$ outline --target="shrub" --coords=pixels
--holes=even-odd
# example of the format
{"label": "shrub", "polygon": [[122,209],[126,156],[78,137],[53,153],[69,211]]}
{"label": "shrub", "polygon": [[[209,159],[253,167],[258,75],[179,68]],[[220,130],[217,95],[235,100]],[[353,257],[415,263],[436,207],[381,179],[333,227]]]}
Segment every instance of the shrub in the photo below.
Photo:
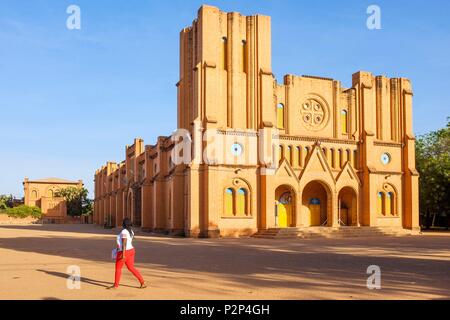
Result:
{"label": "shrub", "polygon": [[22,219],[27,217],[40,218],[42,217],[42,212],[40,208],[34,206],[30,206],[23,205],[13,208],[7,208],[5,212],[9,217],[20,218]]}

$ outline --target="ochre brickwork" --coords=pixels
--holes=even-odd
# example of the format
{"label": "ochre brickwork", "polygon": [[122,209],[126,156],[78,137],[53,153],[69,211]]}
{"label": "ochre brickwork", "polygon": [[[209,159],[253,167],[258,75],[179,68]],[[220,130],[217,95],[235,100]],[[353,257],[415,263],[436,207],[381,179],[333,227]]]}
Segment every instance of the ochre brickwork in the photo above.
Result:
{"label": "ochre brickwork", "polygon": [[140,138],[126,148],[126,160],[120,164],[109,162],[95,173],[95,224],[120,225],[123,217],[130,217],[135,224],[147,230],[177,234],[193,237],[210,237],[233,235],[249,235],[268,228],[331,226],[368,226],[418,229],[418,176],[415,166],[414,137],[412,127],[412,89],[410,81],[404,78],[388,78],[361,71],[353,74],[351,88],[344,88],[340,81],[323,77],[286,75],[279,84],[272,73],[271,54],[271,21],[269,16],[243,16],[238,13],[225,13],[214,7],[202,5],[192,26],[180,32],[180,79],[178,83],[178,128],[188,131],[193,143],[187,151],[183,148],[183,157],[189,154],[193,158],[182,165],[172,160],[180,140],[169,137],[159,137],[155,145],[145,145]]}

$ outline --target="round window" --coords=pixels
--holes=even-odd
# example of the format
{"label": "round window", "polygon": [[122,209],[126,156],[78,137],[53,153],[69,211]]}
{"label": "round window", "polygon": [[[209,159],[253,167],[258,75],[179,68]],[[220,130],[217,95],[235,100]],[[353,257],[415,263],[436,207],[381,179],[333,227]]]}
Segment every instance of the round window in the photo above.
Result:
{"label": "round window", "polygon": [[381,162],[385,165],[389,164],[391,161],[391,156],[387,153],[383,153],[381,156]]}
{"label": "round window", "polygon": [[242,155],[243,151],[243,149],[242,145],[238,143],[234,143],[231,147],[231,151],[233,155],[237,157],[238,156]]}

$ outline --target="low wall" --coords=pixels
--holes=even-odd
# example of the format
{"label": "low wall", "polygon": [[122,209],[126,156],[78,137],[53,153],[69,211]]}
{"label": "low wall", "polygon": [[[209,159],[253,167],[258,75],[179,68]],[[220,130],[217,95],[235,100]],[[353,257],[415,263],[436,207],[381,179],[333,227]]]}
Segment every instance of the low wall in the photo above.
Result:
{"label": "low wall", "polygon": [[87,224],[92,223],[92,217],[69,217],[61,218],[45,217],[45,216],[41,219],[34,218],[30,217],[24,218],[23,219],[10,217],[5,214],[0,214],[0,225],[17,225],[40,224]]}
{"label": "low wall", "polygon": [[0,225],[19,225],[36,224],[40,223],[39,219],[30,217],[24,218],[23,219],[10,217],[8,215],[4,214],[0,214]]}

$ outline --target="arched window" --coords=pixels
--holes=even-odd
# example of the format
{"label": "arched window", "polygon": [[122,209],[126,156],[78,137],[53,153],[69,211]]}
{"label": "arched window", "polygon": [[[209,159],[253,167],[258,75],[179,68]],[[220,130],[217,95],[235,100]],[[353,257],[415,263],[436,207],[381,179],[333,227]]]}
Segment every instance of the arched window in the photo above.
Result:
{"label": "arched window", "polygon": [[383,192],[378,192],[377,197],[377,214],[379,215],[383,215],[384,211],[383,209],[384,203],[384,196]]}
{"label": "arched window", "polygon": [[388,192],[386,196],[385,211],[385,215],[391,215],[392,213],[392,201],[393,196],[392,192]]}
{"label": "arched window", "polygon": [[348,162],[346,161],[350,162],[350,166],[352,163],[352,154],[350,149],[347,149],[346,152],[346,158],[345,162]]}
{"label": "arched window", "polygon": [[280,129],[284,129],[285,125],[284,116],[284,105],[281,103],[280,102],[277,106],[277,128]]}
{"label": "arched window", "polygon": [[273,144],[272,147],[272,166],[275,166],[277,163],[277,159],[278,161],[279,155],[277,154],[277,150],[278,150],[275,144]]}
{"label": "arched window", "polygon": [[52,189],[48,189],[47,192],[47,197],[52,198],[54,195],[54,191]]}
{"label": "arched window", "polygon": [[396,200],[397,202],[396,196],[394,192],[390,192],[389,191],[388,196],[390,200],[390,214],[394,216],[396,216],[398,214],[396,208]]}
{"label": "arched window", "polygon": [[297,156],[298,166],[301,167],[302,167],[303,163],[302,165],[302,148],[299,146],[296,147],[297,152]]}
{"label": "arched window", "polygon": [[228,70],[228,41],[226,37],[223,37],[222,40],[222,69],[224,70]]}
{"label": "arched window", "polygon": [[233,206],[234,198],[234,191],[232,188],[228,188],[225,192],[225,197],[224,201],[225,205],[225,216],[234,216],[234,204]]}
{"label": "arched window", "polygon": [[330,160],[327,158],[329,158],[328,155],[327,150],[328,152],[327,148],[322,148],[322,151],[324,155],[326,161]]}
{"label": "arched window", "polygon": [[292,158],[292,147],[290,146],[288,146],[286,154],[286,160],[292,165],[293,165]]}
{"label": "arched window", "polygon": [[343,152],[340,148],[338,151],[338,155],[339,167],[342,168],[344,163],[343,154]]}
{"label": "arched window", "polygon": [[341,117],[340,115],[341,121],[341,130],[342,134],[347,134],[348,132],[348,112],[346,110],[342,110],[341,113]]}
{"label": "arched window", "polygon": [[279,153],[278,155],[279,159],[278,160],[280,164],[282,160],[285,157],[284,152],[284,148],[281,144],[279,147]]}
{"label": "arched window", "polygon": [[336,167],[336,158],[335,151],[332,147],[331,152],[331,158],[330,163],[331,161],[331,167],[335,169]]}
{"label": "arched window", "polygon": [[243,72],[246,73],[247,71],[247,44],[246,40],[242,40],[242,62]]}
{"label": "arched window", "polygon": [[32,200],[36,200],[38,197],[38,195],[37,190],[33,190],[31,194],[31,198]]}
{"label": "arched window", "polygon": [[238,190],[237,195],[236,207],[237,211],[237,216],[246,216],[247,214],[247,190],[243,188],[242,188]]}

